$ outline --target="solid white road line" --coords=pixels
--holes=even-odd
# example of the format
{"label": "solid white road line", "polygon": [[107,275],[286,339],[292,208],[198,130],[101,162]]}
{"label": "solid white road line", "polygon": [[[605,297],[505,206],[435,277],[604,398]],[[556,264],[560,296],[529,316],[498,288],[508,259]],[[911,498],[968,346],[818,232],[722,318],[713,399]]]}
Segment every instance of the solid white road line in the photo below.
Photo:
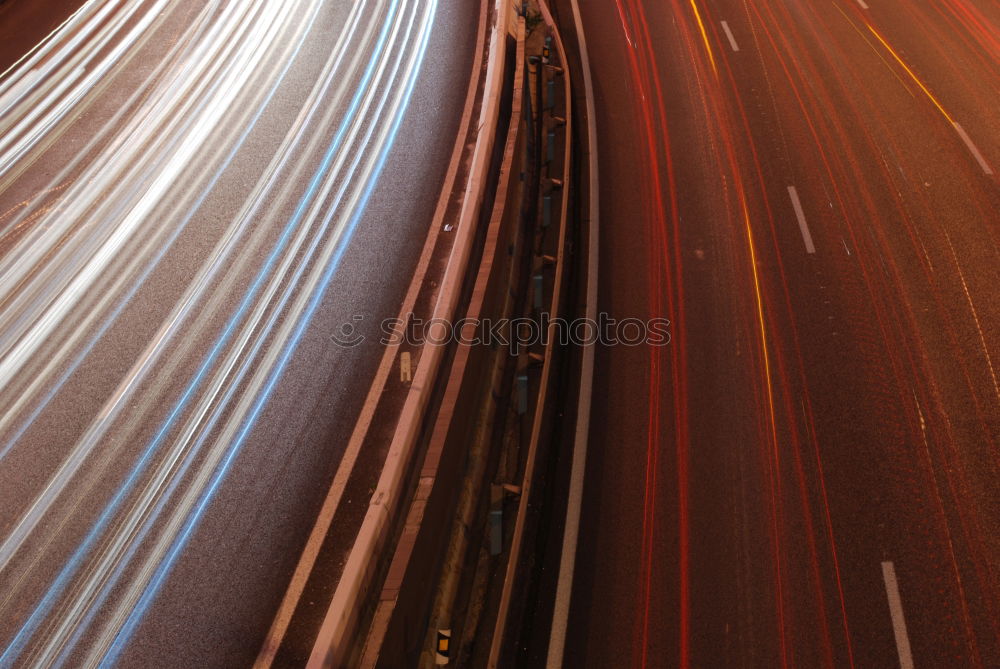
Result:
{"label": "solid white road line", "polygon": [[[567,635],[583,499],[591,408],[593,395],[594,346],[586,346],[582,351],[581,372],[570,479],[559,569],[546,662],[546,669],[562,669]],[[597,310],[599,243],[599,174],[595,95],[588,49],[578,0],[571,1],[575,29],[578,40],[586,106],[589,174],[589,214],[587,274],[585,311],[588,318],[597,318]]]}
{"label": "solid white road line", "polygon": [[806,249],[808,254],[814,254],[816,251],[811,235],[797,191],[794,186],[789,186],[788,190],[796,215]]}
{"label": "solid white road line", "polygon": [[884,560],[881,564],[893,626],[894,633],[899,657],[901,669],[914,669],[912,654],[907,631],[893,562]]}
{"label": "solid white road line", "polygon": [[990,175],[994,173],[992,169],[964,129],[958,122],[953,122],[954,127],[957,132],[977,161],[985,174]]}
{"label": "solid white road line", "polygon": [[721,23],[723,29],[727,37],[734,52],[740,51],[738,45],[730,28],[724,19]]}

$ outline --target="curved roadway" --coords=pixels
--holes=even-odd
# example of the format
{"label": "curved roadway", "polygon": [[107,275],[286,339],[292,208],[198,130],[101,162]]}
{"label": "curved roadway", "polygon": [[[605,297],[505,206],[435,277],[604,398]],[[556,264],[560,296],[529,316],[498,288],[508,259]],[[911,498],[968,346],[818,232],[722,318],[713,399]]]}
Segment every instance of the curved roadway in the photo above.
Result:
{"label": "curved roadway", "polygon": [[[611,0],[580,3],[594,72],[601,165],[601,308],[615,318],[668,316],[673,342],[660,349],[617,347],[599,350],[577,567],[567,638],[565,667],[1000,667],[1000,270],[1000,10],[989,0],[784,2],[780,0]],[[558,2],[564,27],[573,25],[569,0]]]}
{"label": "curved roadway", "polygon": [[[381,352],[376,340],[378,320],[395,315],[433,212],[465,98],[477,4],[414,0],[362,0],[342,3],[317,0],[92,0],[0,81],[0,666],[247,666],[252,664],[336,465]],[[339,348],[329,338],[349,321],[369,338],[357,347]]]}

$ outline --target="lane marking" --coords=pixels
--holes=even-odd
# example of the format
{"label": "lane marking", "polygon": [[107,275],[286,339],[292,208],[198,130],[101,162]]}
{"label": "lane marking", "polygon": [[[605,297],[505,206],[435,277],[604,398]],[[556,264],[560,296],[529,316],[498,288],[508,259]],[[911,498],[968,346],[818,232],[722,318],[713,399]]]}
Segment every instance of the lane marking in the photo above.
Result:
{"label": "lane marking", "polygon": [[[593,389],[595,346],[586,346],[582,353],[576,422],[573,438],[573,450],[558,576],[545,669],[563,669],[571,603],[583,503]],[[599,191],[599,149],[597,141],[596,103],[590,58],[579,1],[571,0],[574,26],[578,42],[584,92],[587,125],[588,177],[589,198],[585,313],[588,318],[597,318],[597,306],[599,267],[600,212]]]}
{"label": "lane marking", "polygon": [[869,5],[864,1],[866,0],[857,0],[858,5],[863,9],[866,10],[870,9]]}
{"label": "lane marking", "polygon": [[912,654],[907,631],[893,561],[882,561],[881,566],[887,594],[901,669],[914,669]]}
{"label": "lane marking", "polygon": [[953,126],[959,135],[979,164],[985,174],[990,175],[994,173],[992,169],[964,129],[959,123],[953,121]]}
{"label": "lane marking", "polygon": [[797,191],[795,186],[789,186],[788,190],[796,215],[807,253],[814,254],[816,251],[806,219]]}
{"label": "lane marking", "polygon": [[732,32],[726,21],[722,19],[721,24],[723,29],[727,37],[734,52],[738,52],[740,50]]}

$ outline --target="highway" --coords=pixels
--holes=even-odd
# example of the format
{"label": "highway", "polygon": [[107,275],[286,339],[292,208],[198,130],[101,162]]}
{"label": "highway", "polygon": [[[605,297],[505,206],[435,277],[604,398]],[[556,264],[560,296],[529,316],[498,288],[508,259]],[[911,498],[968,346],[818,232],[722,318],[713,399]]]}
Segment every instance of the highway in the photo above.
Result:
{"label": "highway", "polygon": [[[0,79],[0,667],[250,667],[257,655],[334,473],[380,359],[379,320],[396,316],[432,219],[466,97],[479,4],[418,0],[245,0],[90,0]],[[352,323],[365,341],[354,347],[338,347],[330,337]],[[377,471],[384,453],[366,453],[355,466]]]}
{"label": "highway", "polygon": [[[580,531],[563,663],[564,667],[1000,667],[1000,181],[1000,4],[987,0],[785,2],[781,0],[611,0],[579,3],[594,78],[600,171],[600,310],[617,319],[667,317],[671,322],[671,345],[598,348]],[[563,32],[573,32],[572,0],[555,2]],[[544,648],[526,657],[525,666],[544,666]]]}

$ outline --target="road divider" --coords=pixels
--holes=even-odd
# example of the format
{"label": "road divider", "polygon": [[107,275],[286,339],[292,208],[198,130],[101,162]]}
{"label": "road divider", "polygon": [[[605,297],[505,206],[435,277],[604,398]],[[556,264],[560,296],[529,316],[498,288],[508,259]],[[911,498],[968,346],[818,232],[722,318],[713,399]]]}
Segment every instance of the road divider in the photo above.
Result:
{"label": "road divider", "polygon": [[[556,395],[555,369],[558,363],[559,348],[549,346],[535,358],[541,365],[541,373],[537,381],[537,403],[534,408],[529,441],[519,482],[519,503],[504,574],[486,666],[491,669],[515,665],[517,640],[522,631],[519,625],[512,627],[510,623],[519,619],[525,606],[532,561],[525,553],[526,538],[538,528],[540,504],[537,498],[546,471],[540,464],[553,446],[548,442],[558,417],[551,408]],[[549,122],[560,126],[563,138],[562,155],[556,159],[555,152],[549,149],[543,175],[547,179],[550,194],[559,196],[559,227],[557,235],[550,234],[547,243],[546,256],[554,267],[550,291],[544,309],[557,317],[565,307],[563,302],[566,279],[568,220],[571,193],[576,185],[572,183],[573,165],[573,135],[572,74],[562,38],[546,1],[538,0],[541,16],[547,30],[546,51],[552,44],[554,57],[544,58],[540,78],[553,93],[545,103]],[[593,347],[584,347],[585,355],[593,356]],[[561,90],[557,95],[553,90],[558,83]],[[596,280],[596,272],[588,280]]]}
{"label": "road divider", "polygon": [[[393,338],[435,339],[431,348],[445,350],[446,360],[419,437],[406,512],[380,557],[389,565],[374,581],[383,585],[371,611],[366,611],[367,633],[357,635],[360,646],[347,664],[364,668],[408,666],[431,667],[440,662],[440,630],[450,630],[448,663],[512,666],[511,651],[522,631],[519,623],[533,576],[528,549],[540,528],[538,511],[561,417],[557,412],[560,378],[568,350],[590,351],[601,336],[646,333],[651,324],[602,320],[593,309],[584,319],[566,319],[571,217],[569,207],[573,182],[571,97],[565,52],[548,8],[530,2],[524,6],[511,5],[516,31],[508,39],[499,131],[506,127],[506,141],[494,147],[495,178],[486,187],[490,194],[482,209],[481,252],[476,272],[470,264],[466,308],[460,320],[421,323],[406,317],[403,329],[392,328]],[[486,323],[503,324],[494,331]]]}
{"label": "road divider", "polygon": [[[321,625],[308,661],[309,667],[338,667],[357,662],[357,637],[367,630],[365,622],[379,596],[393,546],[413,483],[411,475],[420,450],[426,421],[440,380],[446,349],[440,346],[426,346],[413,355],[415,363],[410,384],[388,445],[388,451],[381,474]],[[484,70],[476,80],[479,91],[479,118],[472,130],[471,154],[464,155],[460,169],[465,172],[465,186],[457,219],[448,232],[454,236],[440,284],[422,287],[430,293],[421,297],[433,300],[432,318],[451,321],[463,296],[477,239],[481,239],[480,222],[483,210],[492,196],[491,181],[505,82],[509,69],[508,40],[513,22],[513,10],[508,0],[493,0],[490,30],[481,33],[479,49],[488,48]]]}
{"label": "road divider", "polygon": [[[419,476],[365,642],[360,668],[376,667],[431,666],[437,661],[437,629],[452,629],[449,658],[456,658],[461,646],[460,626],[451,626],[449,613],[459,584],[453,569],[461,564],[470,532],[453,531],[456,512],[463,520],[461,527],[472,523],[465,516],[478,507],[481,494],[490,488],[483,484],[490,447],[491,427],[501,414],[497,398],[503,396],[505,363],[516,359],[504,345],[472,345],[469,332],[452,342],[453,355],[440,399],[428,416],[429,437],[419,468]],[[511,314],[520,301],[517,288],[526,272],[520,259],[524,248],[523,215],[526,196],[532,190],[524,168],[528,141],[527,121],[523,112],[524,96],[523,19],[518,21],[517,41],[511,43],[513,74],[502,97],[510,103],[505,142],[498,143],[499,171],[491,207],[482,211],[486,226],[481,256],[462,321],[470,329],[485,316]]]}

